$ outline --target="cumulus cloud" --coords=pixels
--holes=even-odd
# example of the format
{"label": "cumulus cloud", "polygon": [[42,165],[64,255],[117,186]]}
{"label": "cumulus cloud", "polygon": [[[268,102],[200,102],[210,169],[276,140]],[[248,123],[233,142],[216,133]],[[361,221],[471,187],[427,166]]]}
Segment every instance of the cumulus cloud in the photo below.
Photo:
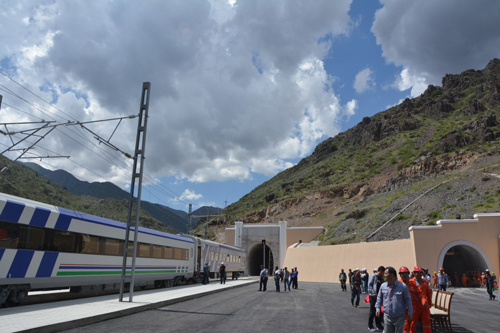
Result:
{"label": "cumulus cloud", "polygon": [[372,76],[373,72],[370,68],[366,68],[362,70],[356,75],[353,87],[357,93],[362,93],[369,89],[371,89],[375,86],[375,82]]}
{"label": "cumulus cloud", "polygon": [[203,197],[203,195],[195,193],[195,192],[188,189],[186,189],[179,198],[179,200],[184,201],[184,200],[189,201],[197,200]]}
{"label": "cumulus cloud", "polygon": [[346,111],[347,112],[345,112],[348,117],[355,115],[356,111],[358,108],[358,101],[354,99],[347,103],[345,107]]}
{"label": "cumulus cloud", "polygon": [[[253,172],[271,175],[292,165],[290,160],[306,156],[314,149],[318,141],[339,132],[338,121],[347,110],[340,105],[322,61],[332,47],[331,37],[347,33],[350,24],[349,11],[351,0],[328,2],[243,0],[233,1],[156,1],[134,2],[110,1],[10,1],[0,4],[0,69],[55,107],[24,92],[46,110],[29,106],[11,96],[4,96],[4,102],[29,112],[29,116],[7,106],[1,108],[14,118],[27,120],[42,119],[63,122],[70,120],[86,121],[138,114],[142,82],[148,81],[152,83],[146,144],[146,171],[155,177],[174,176],[196,182],[235,179],[250,179]],[[130,160],[96,142],[92,135],[81,128],[75,126],[57,129],[43,144],[55,153],[71,156],[71,161],[51,160],[53,167],[61,167],[87,180],[95,180],[101,176],[124,186],[129,182]],[[136,119],[122,122],[110,141],[124,151],[133,154],[137,124]],[[91,130],[107,139],[114,132],[117,121],[87,125]],[[23,90],[10,81],[2,79],[2,84],[8,84],[18,91]]]}
{"label": "cumulus cloud", "polygon": [[484,68],[488,61],[500,55],[500,20],[498,19],[500,11],[500,2],[495,0],[462,1],[446,0],[437,1],[429,0],[414,1],[408,0],[381,0],[383,7],[376,12],[372,30],[376,37],[377,43],[381,45],[384,57],[389,62],[402,67],[401,76],[397,79],[396,86],[400,89],[412,89],[411,93],[412,97],[423,91],[422,87],[431,84],[440,84],[443,76],[448,73],[453,74],[472,68]]}

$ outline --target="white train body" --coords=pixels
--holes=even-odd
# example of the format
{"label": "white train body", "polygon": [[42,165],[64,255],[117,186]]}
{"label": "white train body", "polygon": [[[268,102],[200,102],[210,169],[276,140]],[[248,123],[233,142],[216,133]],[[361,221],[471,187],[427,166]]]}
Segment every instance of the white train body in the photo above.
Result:
{"label": "white train body", "polygon": [[197,270],[203,271],[203,264],[208,264],[212,277],[217,276],[220,267],[223,262],[226,267],[227,277],[231,273],[233,278],[237,278],[239,275],[244,273],[246,265],[246,253],[243,249],[197,238],[198,246],[198,256],[200,259],[197,263]]}
{"label": "white train body", "polygon": [[[99,217],[0,193],[0,304],[7,302],[18,303],[25,299],[28,290],[71,287],[75,290],[115,288],[120,284],[125,233],[126,224]],[[139,227],[135,276],[135,285],[153,284],[158,287],[182,280],[196,278],[199,274],[201,261],[210,263],[214,271],[223,257],[232,260],[222,260],[231,271],[244,273],[247,254],[241,249],[200,239],[195,237],[170,234]],[[131,267],[131,257],[126,264]],[[133,233],[128,241],[133,241]]]}

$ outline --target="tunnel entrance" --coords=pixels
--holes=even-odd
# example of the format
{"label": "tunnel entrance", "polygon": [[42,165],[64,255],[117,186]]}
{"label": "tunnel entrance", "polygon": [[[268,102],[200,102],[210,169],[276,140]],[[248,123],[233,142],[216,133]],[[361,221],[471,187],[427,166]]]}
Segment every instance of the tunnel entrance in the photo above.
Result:
{"label": "tunnel entrance", "polygon": [[272,274],[274,265],[274,261],[272,252],[268,245],[256,244],[250,250],[248,256],[248,264],[247,268],[250,276],[258,276],[260,273],[260,266],[263,265],[264,253],[263,253],[265,245],[265,266],[268,270],[271,276]]}
{"label": "tunnel entrance", "polygon": [[[482,254],[471,246],[463,245],[457,245],[448,249],[445,254],[442,266],[450,278],[453,285],[457,284],[454,278],[456,272],[460,278],[465,273],[477,271],[484,272],[488,266]],[[461,279],[459,278],[458,280],[458,286],[462,287]]]}

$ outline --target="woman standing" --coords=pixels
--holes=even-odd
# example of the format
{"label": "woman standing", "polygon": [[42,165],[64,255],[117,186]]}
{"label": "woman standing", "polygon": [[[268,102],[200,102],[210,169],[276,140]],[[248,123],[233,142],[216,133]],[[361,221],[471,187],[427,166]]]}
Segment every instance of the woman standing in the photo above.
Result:
{"label": "woman standing", "polygon": [[[359,308],[360,296],[362,280],[360,274],[359,268],[355,270],[353,278],[353,286],[351,290],[351,302],[352,306],[356,306],[356,308]],[[356,304],[354,304],[354,300],[356,296]]]}

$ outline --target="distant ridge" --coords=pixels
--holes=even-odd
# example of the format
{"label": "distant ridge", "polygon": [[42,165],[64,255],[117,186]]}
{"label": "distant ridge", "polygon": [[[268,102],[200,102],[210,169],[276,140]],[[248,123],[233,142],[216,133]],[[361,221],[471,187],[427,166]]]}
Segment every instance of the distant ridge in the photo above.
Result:
{"label": "distant ridge", "polygon": [[[94,182],[90,183],[85,181],[80,181],[69,172],[62,170],[57,170],[53,171],[46,169],[35,163],[19,163],[34,171],[50,181],[77,195],[83,195],[103,199],[109,198],[119,200],[128,200],[130,194],[119,187],[110,182]],[[176,210],[164,205],[151,203],[147,201],[141,200],[141,208],[148,212],[153,217],[177,232],[185,233],[187,230],[187,225],[188,213],[181,210]],[[205,206],[193,211],[193,215],[204,216],[208,213],[211,214],[217,213],[219,208]],[[200,218],[192,218],[192,228],[194,228]]]}

